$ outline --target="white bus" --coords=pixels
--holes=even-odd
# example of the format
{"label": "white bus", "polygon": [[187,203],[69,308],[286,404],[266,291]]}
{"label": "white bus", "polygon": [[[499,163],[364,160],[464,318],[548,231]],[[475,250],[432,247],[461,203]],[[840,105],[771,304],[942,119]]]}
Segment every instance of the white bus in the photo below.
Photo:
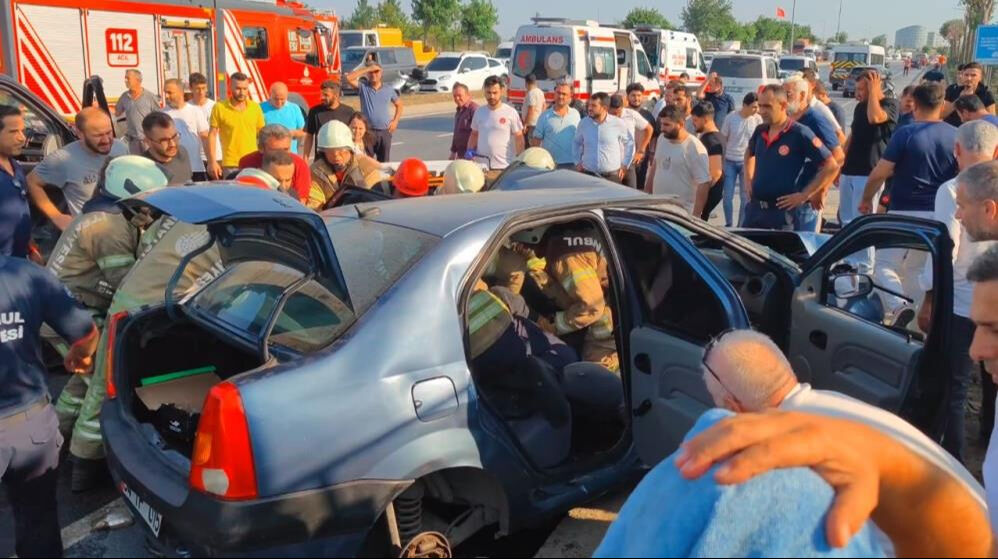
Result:
{"label": "white bus", "polygon": [[837,90],[844,82],[853,67],[860,66],[885,66],[887,61],[885,48],[881,46],[865,44],[836,45],[831,58],[831,67],[829,77],[833,90]]}

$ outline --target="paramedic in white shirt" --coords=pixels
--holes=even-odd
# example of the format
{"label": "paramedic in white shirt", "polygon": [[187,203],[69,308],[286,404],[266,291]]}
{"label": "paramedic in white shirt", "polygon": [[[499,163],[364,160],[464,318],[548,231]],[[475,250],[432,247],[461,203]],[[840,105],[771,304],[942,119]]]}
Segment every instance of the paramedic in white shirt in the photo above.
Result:
{"label": "paramedic in white shirt", "polygon": [[[942,443],[943,447],[959,459],[963,458],[965,408],[972,371],[976,368],[968,353],[975,330],[970,314],[973,286],[967,279],[967,272],[974,260],[985,252],[995,241],[973,242],[957,219],[956,191],[958,182],[979,182],[988,180],[984,169],[972,170],[975,165],[994,160],[998,146],[998,128],[989,122],[978,120],[963,124],[958,130],[955,148],[955,154],[961,175],[941,185],[936,194],[933,218],[946,226],[953,241],[953,316],[951,333],[954,337],[953,361],[948,371],[952,374],[947,426]],[[932,299],[933,276],[932,261],[930,257],[920,278],[921,288],[928,290],[917,319],[922,332],[928,332],[933,310]]]}

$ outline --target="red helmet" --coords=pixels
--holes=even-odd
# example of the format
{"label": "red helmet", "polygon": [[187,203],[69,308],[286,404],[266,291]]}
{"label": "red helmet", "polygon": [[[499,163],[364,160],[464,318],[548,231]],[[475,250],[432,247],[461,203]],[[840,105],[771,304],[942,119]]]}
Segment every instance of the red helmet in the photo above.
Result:
{"label": "red helmet", "polygon": [[412,197],[424,196],[428,194],[429,188],[429,172],[424,162],[418,159],[412,158],[404,160],[400,163],[396,171],[392,180],[393,185],[399,193],[405,196]]}

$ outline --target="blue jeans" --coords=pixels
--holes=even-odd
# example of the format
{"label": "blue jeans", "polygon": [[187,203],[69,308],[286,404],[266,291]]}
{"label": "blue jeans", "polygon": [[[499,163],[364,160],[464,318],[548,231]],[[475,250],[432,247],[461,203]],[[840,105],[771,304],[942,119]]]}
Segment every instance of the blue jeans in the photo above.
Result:
{"label": "blue jeans", "polygon": [[[730,227],[734,224],[741,226],[745,213],[747,201],[747,194],[745,188],[745,182],[743,174],[744,170],[744,162],[724,159],[723,164],[724,181],[723,186],[723,209],[725,217],[725,223],[726,227]],[[739,197],[741,202],[740,209],[740,215],[738,219],[733,219],[734,215],[733,203],[736,179],[739,183]]]}
{"label": "blue jeans", "polygon": [[777,208],[774,203],[761,203],[757,201],[749,201],[742,213],[743,217],[741,226],[748,228],[793,231],[815,231],[820,221],[821,213],[812,208],[808,203],[794,210],[782,210]]}

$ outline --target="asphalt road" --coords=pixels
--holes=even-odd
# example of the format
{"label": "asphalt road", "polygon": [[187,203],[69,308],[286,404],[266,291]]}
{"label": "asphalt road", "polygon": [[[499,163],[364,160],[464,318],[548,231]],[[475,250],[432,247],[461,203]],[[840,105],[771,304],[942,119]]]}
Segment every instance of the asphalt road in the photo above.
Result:
{"label": "asphalt road", "polygon": [[[94,527],[103,520],[131,520],[117,492],[110,486],[81,495],[71,494],[69,487],[69,469],[65,464],[61,467],[59,489],[59,514],[67,557],[151,557],[145,546],[145,534],[141,526],[135,524],[110,531],[98,531]],[[403,119],[393,141],[392,160],[399,160],[409,157],[419,157],[425,159],[446,159],[449,153],[454,112],[447,112]],[[545,535],[532,534],[511,545],[510,538],[495,544],[485,539],[466,552],[473,556],[502,556],[531,554],[540,547]],[[0,493],[0,558],[14,555],[12,511],[5,495]],[[915,72],[908,78],[902,77],[900,66],[894,66],[895,88],[898,93],[916,77]],[[843,99],[838,92],[832,94],[843,106],[851,122],[855,99]],[[50,380],[53,394],[57,394],[68,377],[62,374],[52,374]],[[832,190],[826,216],[833,217],[837,208],[837,190]],[[828,71],[823,68],[822,76]]]}

